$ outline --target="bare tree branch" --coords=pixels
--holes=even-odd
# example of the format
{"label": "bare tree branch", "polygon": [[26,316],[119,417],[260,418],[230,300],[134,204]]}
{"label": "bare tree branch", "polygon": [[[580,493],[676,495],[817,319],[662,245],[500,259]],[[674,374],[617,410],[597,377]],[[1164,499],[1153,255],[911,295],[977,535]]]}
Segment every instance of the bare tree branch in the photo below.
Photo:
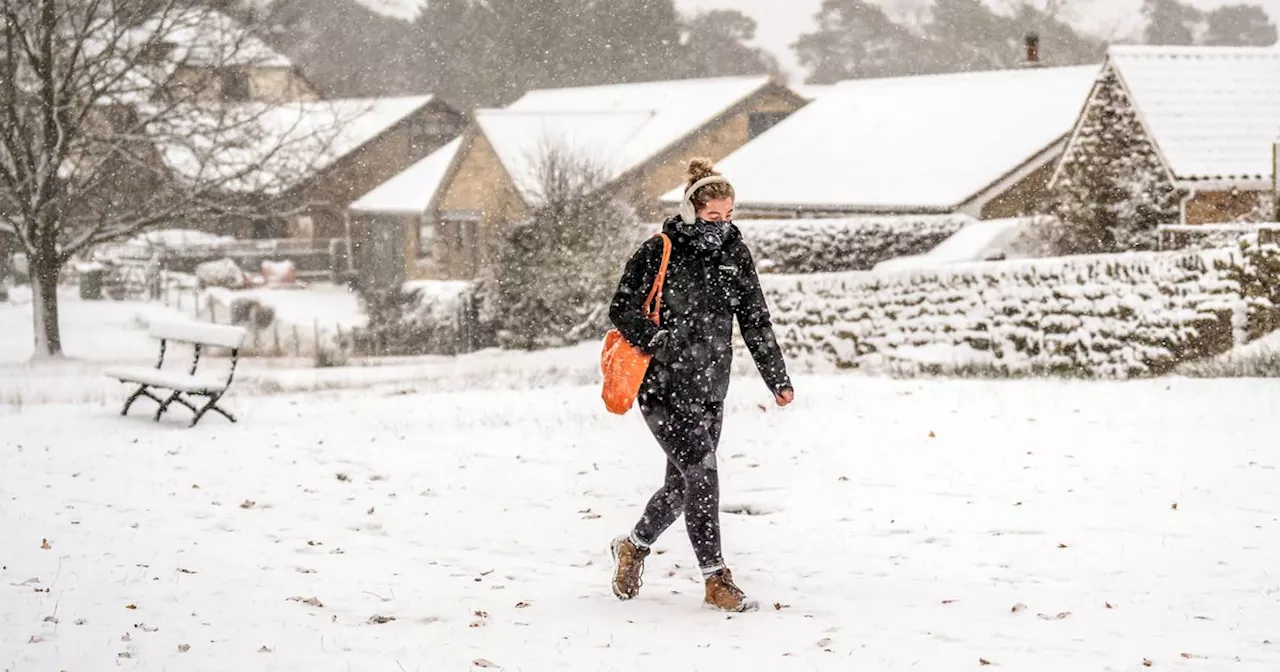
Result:
{"label": "bare tree branch", "polygon": [[61,266],[94,246],[175,222],[214,222],[230,217],[246,221],[288,217],[312,205],[291,199],[290,189],[313,173],[318,162],[327,161],[348,109],[327,111],[323,103],[260,104],[227,99],[225,83],[261,65],[279,66],[278,56],[248,30],[219,12],[186,0],[0,0],[0,220],[14,229],[33,266],[33,283],[40,280],[36,301],[37,340],[46,339],[50,355],[58,350],[55,283]]}

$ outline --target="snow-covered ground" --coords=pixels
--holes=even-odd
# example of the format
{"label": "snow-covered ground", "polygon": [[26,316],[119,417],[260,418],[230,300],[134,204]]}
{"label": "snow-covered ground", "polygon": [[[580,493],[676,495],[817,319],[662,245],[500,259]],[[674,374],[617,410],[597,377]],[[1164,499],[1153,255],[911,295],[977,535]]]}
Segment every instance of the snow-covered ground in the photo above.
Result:
{"label": "snow-covered ground", "polygon": [[1274,415],[1280,380],[1157,380],[1125,383],[886,380],[858,376],[796,375],[800,401],[789,409],[774,408],[756,377],[736,380],[720,455],[726,554],[741,584],[766,605],[762,612],[730,617],[700,609],[701,583],[679,522],[650,557],[641,599],[622,604],[610,595],[607,541],[630,526],[661,477],[663,458],[637,417],[605,414],[596,378],[597,344],[533,354],[484,352],[458,358],[409,358],[324,370],[291,360],[247,361],[225,404],[241,421],[211,416],[191,430],[180,407],[156,424],[144,399],[128,418],[117,413],[127,389],[101,375],[105,363],[147,361],[155,354],[144,324],[165,310],[150,303],[64,301],[68,362],[30,362],[30,307],[20,295],[0,313],[0,670],[192,669],[515,670],[947,670],[975,668],[1049,670],[1272,670],[1280,668],[1280,595]]}
{"label": "snow-covered ground", "polygon": [[[595,385],[553,375],[543,388],[471,389],[464,373],[455,387],[375,386],[292,395],[232,392],[235,426],[215,416],[187,430],[181,408],[157,426],[142,411],[121,419],[112,401],[0,408],[0,669],[231,669],[504,670],[957,669],[1084,670],[1192,669],[1275,670],[1280,662],[1280,623],[1274,413],[1280,382],[1167,380],[1121,383],[883,381],[856,377],[799,376],[800,401],[785,411],[769,406],[758,379],[735,384],[721,454],[726,551],[741,583],[767,605],[760,613],[730,617],[699,609],[701,586],[679,523],[650,559],[641,599],[621,604],[609,593],[607,541],[630,526],[661,477],[662,458],[637,417],[605,414]],[[522,357],[489,355],[489,366],[511,368]],[[36,367],[5,376],[39,376]]]}

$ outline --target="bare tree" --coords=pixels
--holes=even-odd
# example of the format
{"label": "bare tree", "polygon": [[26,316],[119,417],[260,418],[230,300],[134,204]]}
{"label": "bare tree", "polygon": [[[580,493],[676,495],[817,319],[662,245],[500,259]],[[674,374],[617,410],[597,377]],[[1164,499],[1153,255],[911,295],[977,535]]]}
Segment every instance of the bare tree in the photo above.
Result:
{"label": "bare tree", "polygon": [[610,187],[610,169],[596,154],[577,149],[562,140],[544,137],[526,159],[530,181],[528,188],[535,205],[521,221],[507,223],[494,272],[497,338],[499,346],[515,349],[534,349],[560,346],[603,335],[607,325],[607,304],[616,286],[617,275],[631,247],[638,241],[639,229],[635,208]]}
{"label": "bare tree", "polygon": [[33,288],[33,324],[37,356],[58,356],[62,350],[58,319],[58,278],[68,261],[95,246],[171,222],[194,224],[225,218],[280,217],[297,205],[256,197],[265,186],[304,172],[339,124],[319,126],[288,103],[244,103],[249,93],[245,72],[280,57],[226,15],[179,0],[0,0],[0,218],[13,229],[28,257]]}

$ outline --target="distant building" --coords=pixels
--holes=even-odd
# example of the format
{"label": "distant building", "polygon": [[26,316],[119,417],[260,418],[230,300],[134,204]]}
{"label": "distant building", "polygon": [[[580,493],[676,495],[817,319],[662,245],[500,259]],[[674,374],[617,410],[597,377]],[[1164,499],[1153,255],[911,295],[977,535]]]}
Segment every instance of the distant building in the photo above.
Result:
{"label": "distant building", "polygon": [[[1275,219],[1273,146],[1280,129],[1280,48],[1239,47],[1112,46],[1089,102],[1105,94],[1128,102],[1141,122],[1135,126],[1155,148],[1162,170],[1145,178],[1169,184],[1182,192],[1181,223],[1196,224]],[[1069,152],[1091,152],[1095,147],[1078,133],[1072,133]],[[1079,117],[1077,129],[1088,121],[1096,121],[1097,107],[1090,103]]]}
{"label": "distant building", "polygon": [[156,83],[183,88],[193,93],[194,98],[211,102],[256,102],[278,103],[320,99],[319,93],[287,57],[273,49],[232,18],[220,12],[206,9],[168,12],[142,25],[137,32],[139,39],[152,43],[141,46],[139,74],[149,70],[144,76]]}
{"label": "distant building", "polygon": [[681,180],[689,159],[698,155],[720,160],[805,105],[805,99],[768,77],[761,76],[660,82],[531,91],[505,109],[477,109],[459,141],[358,200],[352,210],[353,231],[375,226],[369,235],[377,249],[369,251],[366,263],[383,267],[377,282],[390,284],[411,279],[471,279],[493,260],[504,226],[523,217],[540,202],[538,163],[548,150],[562,151],[594,163],[603,173],[604,187],[637,207],[642,216],[652,218],[670,209],[659,202],[659,196]]}
{"label": "distant building", "polygon": [[[446,144],[460,133],[465,117],[440,99],[427,95],[391,98],[318,100],[266,105],[252,102],[229,107],[214,104],[206,112],[221,114],[242,114],[253,122],[245,124],[249,138],[223,137],[195,143],[181,137],[160,146],[161,157],[168,163],[176,179],[208,182],[220,170],[236,177],[222,185],[224,191],[247,200],[271,199],[303,208],[289,220],[227,220],[218,232],[245,238],[292,238],[325,240],[345,238],[345,212],[352,201]],[[211,147],[207,154],[196,153],[198,147]]]}
{"label": "distant building", "polygon": [[[960,213],[983,219],[1015,217],[1034,211],[1046,198],[1046,183],[1097,73],[1097,66],[1057,68],[1037,67],[996,71],[844,81],[817,92],[812,103],[722,161],[718,167],[736,185],[738,218],[839,217],[858,214],[924,214]],[[678,204],[683,192],[678,188],[663,194],[662,203]]]}
{"label": "distant building", "polygon": [[417,240],[431,240],[435,223],[427,215],[427,209],[462,145],[462,138],[458,137],[399,174],[357,199],[349,208],[350,230],[355,264],[365,282],[374,286],[387,287],[402,283],[407,275],[413,275],[416,258],[406,256],[406,249],[416,246]]}

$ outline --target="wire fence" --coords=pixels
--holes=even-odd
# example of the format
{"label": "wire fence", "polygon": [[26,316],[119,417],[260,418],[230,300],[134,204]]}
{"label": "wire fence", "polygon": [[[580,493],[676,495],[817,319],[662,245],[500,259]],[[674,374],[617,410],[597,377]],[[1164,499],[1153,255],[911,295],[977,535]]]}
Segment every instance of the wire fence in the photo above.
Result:
{"label": "wire fence", "polygon": [[280,320],[272,307],[253,297],[226,296],[217,291],[203,290],[191,284],[170,278],[162,282],[155,300],[175,311],[196,320],[218,324],[241,326],[247,330],[246,346],[240,351],[243,356],[270,358],[314,358],[318,365],[335,365],[355,355],[355,329],[336,321],[330,322],[316,318],[307,323]]}

